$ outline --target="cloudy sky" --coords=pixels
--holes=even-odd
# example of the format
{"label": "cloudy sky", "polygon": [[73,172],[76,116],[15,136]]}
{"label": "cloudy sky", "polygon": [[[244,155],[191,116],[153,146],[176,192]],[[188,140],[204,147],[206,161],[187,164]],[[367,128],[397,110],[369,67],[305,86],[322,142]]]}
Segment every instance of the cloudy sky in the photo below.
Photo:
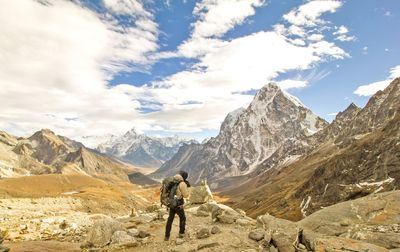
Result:
{"label": "cloudy sky", "polygon": [[146,134],[166,136],[176,134],[190,136],[199,139],[216,135],[222,121],[228,112],[248,105],[257,90],[270,82],[275,82],[292,94],[300,98],[302,102],[317,114],[329,121],[352,102],[362,107],[373,93],[385,87],[391,79],[400,75],[400,31],[400,5],[398,0],[327,1],[265,0],[82,0],[0,0],[0,129],[19,136],[26,136],[42,128],[49,128],[60,134],[76,139],[85,136],[123,133],[133,127]]}

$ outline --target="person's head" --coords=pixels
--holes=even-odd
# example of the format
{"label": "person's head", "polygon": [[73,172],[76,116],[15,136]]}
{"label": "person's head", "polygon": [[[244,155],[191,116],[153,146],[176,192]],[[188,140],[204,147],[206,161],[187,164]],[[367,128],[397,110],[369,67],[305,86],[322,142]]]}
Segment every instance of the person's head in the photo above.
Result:
{"label": "person's head", "polygon": [[181,170],[180,172],[179,170],[179,176],[180,174],[185,181],[188,177],[188,173],[185,171]]}

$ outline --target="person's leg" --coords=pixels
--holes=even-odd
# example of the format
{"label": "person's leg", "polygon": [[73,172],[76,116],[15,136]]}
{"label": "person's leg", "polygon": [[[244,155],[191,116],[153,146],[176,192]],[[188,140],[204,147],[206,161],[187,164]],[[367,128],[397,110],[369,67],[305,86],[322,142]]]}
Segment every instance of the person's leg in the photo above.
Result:
{"label": "person's leg", "polygon": [[182,235],[185,233],[186,216],[185,215],[184,208],[182,207],[183,208],[178,208],[177,211],[176,211],[179,217],[179,234]]}
{"label": "person's leg", "polygon": [[165,237],[167,240],[170,236],[170,232],[171,232],[172,225],[175,215],[175,209],[171,208],[169,210],[169,216],[167,220],[165,233]]}

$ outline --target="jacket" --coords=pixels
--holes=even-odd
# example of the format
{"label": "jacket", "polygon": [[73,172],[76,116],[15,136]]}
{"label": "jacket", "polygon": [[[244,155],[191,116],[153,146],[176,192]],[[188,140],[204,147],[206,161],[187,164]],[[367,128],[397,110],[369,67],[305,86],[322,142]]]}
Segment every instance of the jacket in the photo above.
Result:
{"label": "jacket", "polygon": [[189,189],[184,181],[183,177],[179,174],[178,174],[173,177],[176,179],[180,182],[176,191],[176,195],[178,199],[187,198],[188,198],[190,193],[189,190]]}

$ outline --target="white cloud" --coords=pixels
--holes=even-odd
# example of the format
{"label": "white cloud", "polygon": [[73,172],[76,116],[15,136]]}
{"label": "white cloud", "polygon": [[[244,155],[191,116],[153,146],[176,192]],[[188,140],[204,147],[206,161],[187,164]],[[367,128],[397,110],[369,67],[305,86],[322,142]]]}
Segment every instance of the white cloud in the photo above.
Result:
{"label": "white cloud", "polygon": [[392,16],[392,13],[390,11],[386,11],[384,14],[384,16],[388,16],[388,17]]}
{"label": "white cloud", "polygon": [[386,80],[375,82],[368,84],[359,86],[354,92],[354,94],[356,94],[360,96],[370,96],[381,90],[384,90],[390,83],[394,79],[398,77],[400,77],[400,65],[399,65],[390,69],[388,78]]}
{"label": "white cloud", "polygon": [[104,6],[109,9],[116,14],[131,15],[149,17],[153,16],[152,15],[151,13],[144,9],[142,3],[136,0],[103,0]]}
{"label": "white cloud", "polygon": [[334,39],[344,42],[353,41],[357,40],[355,36],[351,36],[347,35],[349,31],[348,28],[342,25],[334,32],[333,31],[333,35],[337,35],[338,36]]}
{"label": "white cloud", "polygon": [[113,11],[133,15],[134,24],[122,27],[111,14],[99,14],[72,1],[55,0],[44,4],[37,1],[20,0],[3,2],[0,11],[0,76],[1,84],[0,128],[19,135],[29,134],[41,128],[51,128],[62,134],[72,137],[105,133],[114,130],[125,130],[133,125],[135,110],[139,105],[137,101],[132,102],[131,97],[106,84],[113,74],[122,71],[145,70],[149,63],[148,54],[157,50],[157,26],[152,19],[152,15],[133,1],[129,1],[134,8],[125,9],[121,6],[112,5]]}
{"label": "white cloud", "polygon": [[[68,136],[94,135],[125,130],[134,126],[141,131],[159,130],[181,132],[195,132],[207,129],[218,129],[225,115],[236,108],[246,106],[254,97],[240,94],[246,91],[259,88],[286,72],[311,69],[321,62],[331,59],[341,59],[349,55],[332,42],[325,40],[322,34],[307,31],[310,26],[328,23],[319,17],[325,12],[333,12],[342,4],[335,1],[310,1],[292,11],[296,22],[301,19],[307,20],[304,24],[292,23],[293,27],[298,26],[305,30],[304,38],[291,38],[285,25],[276,25],[272,31],[265,30],[228,40],[222,39],[224,34],[236,26],[244,23],[247,17],[254,15],[256,8],[262,5],[264,1],[217,1],[205,0],[197,4],[194,13],[199,19],[193,23],[191,36],[173,52],[157,52],[158,27],[152,14],[137,1],[107,1],[103,4],[110,12],[104,16],[71,2],[56,0],[48,7],[35,2],[22,0],[8,2],[5,8],[0,8],[0,49],[0,62],[2,66],[0,70],[1,90],[0,127],[18,134],[48,127]],[[196,58],[196,63],[184,70],[165,77],[158,81],[139,87],[122,84],[110,87],[107,83],[116,72],[135,70],[145,71],[153,61],[171,57]],[[281,82],[288,88],[299,88],[308,84],[308,78]],[[132,24],[120,26],[113,15],[131,15]],[[137,112],[144,109],[156,111],[145,115]],[[20,23],[22,15],[26,21]]]}
{"label": "white cloud", "polygon": [[323,24],[325,23],[320,17],[323,13],[328,12],[334,13],[338,8],[342,6],[342,2],[334,0],[317,0],[313,1],[310,1],[291,11],[287,14],[282,17],[292,24],[299,26],[306,26],[311,27]]}
{"label": "white cloud", "polygon": [[339,113],[336,112],[331,113],[327,114],[329,116],[335,116]]}
{"label": "white cloud", "polygon": [[281,88],[285,90],[286,90],[294,88],[301,88],[306,87],[307,83],[306,81],[302,80],[285,80],[277,82],[277,85]]}
{"label": "white cloud", "polygon": [[255,8],[263,5],[264,1],[262,0],[218,0],[220,1],[212,0],[204,0],[198,3],[197,3],[192,13],[200,18],[193,25],[193,31],[192,38],[203,37],[220,37],[235,26],[244,22],[247,17],[255,14]]}

